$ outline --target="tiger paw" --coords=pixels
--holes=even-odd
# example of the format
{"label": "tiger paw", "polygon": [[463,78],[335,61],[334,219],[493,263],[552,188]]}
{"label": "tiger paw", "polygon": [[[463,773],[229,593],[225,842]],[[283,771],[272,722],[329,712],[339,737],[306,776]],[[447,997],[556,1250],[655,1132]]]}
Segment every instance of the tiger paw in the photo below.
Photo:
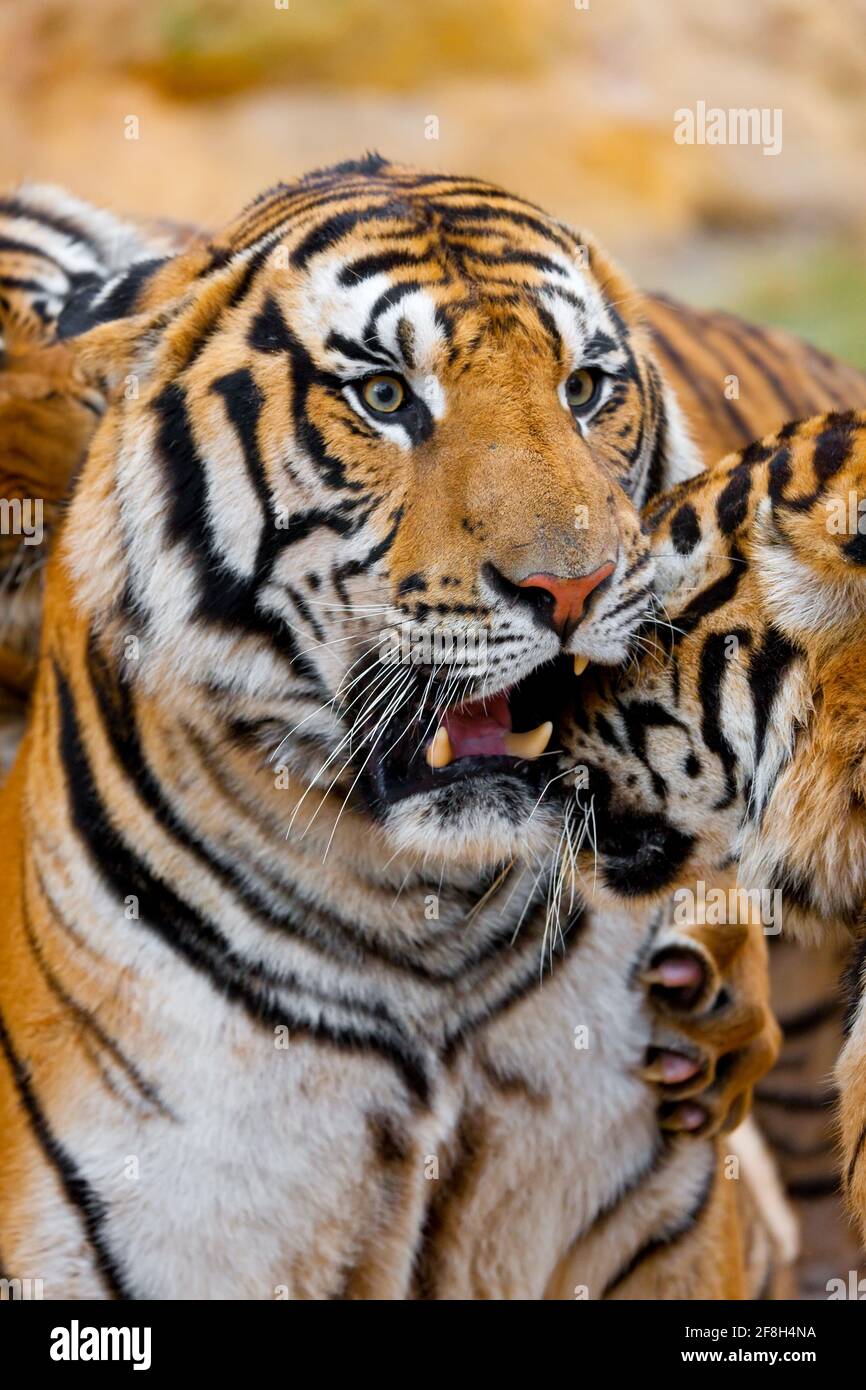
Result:
{"label": "tiger paw", "polygon": [[779,1051],[780,1031],[769,1006],[766,943],[760,930],[743,926],[690,926],[668,934],[658,944],[641,975],[652,1016],[652,1036],[640,1075],[660,1090],[660,1124],[663,1129],[702,1137],[735,1129],[748,1112],[753,1085],[770,1069]]}

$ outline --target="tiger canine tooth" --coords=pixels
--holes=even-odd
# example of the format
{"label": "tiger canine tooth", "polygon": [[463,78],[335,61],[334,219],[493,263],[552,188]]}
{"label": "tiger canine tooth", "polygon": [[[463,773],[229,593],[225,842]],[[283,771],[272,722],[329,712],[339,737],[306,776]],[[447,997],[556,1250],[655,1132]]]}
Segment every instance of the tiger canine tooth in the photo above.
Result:
{"label": "tiger canine tooth", "polygon": [[447,730],[443,725],[439,727],[426,752],[426,760],[429,766],[436,769],[447,767],[453,760],[453,750]]}
{"label": "tiger canine tooth", "polygon": [[547,720],[534,729],[523,733],[507,733],[503,741],[507,755],[523,758],[536,758],[546,749],[553,732],[553,723]]}
{"label": "tiger canine tooth", "polygon": [[579,676],[587,667],[589,663],[589,659],[583,656],[578,655],[574,655],[574,672],[575,676]]}

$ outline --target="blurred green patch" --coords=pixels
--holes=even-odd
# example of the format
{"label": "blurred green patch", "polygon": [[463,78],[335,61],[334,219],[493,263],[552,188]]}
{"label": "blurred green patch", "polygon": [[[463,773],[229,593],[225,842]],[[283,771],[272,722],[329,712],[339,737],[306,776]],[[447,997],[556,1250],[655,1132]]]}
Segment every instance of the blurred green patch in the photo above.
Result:
{"label": "blurred green patch", "polygon": [[361,86],[406,90],[440,76],[475,74],[523,75],[534,72],[555,54],[561,41],[565,10],[561,0],[369,0],[166,0],[152,9],[150,21],[129,34],[121,62],[176,95],[194,97],[219,94],[262,83],[331,83],[344,87]]}
{"label": "blurred green patch", "polygon": [[821,348],[866,370],[866,259],[847,247],[825,246],[802,254],[787,253],[774,260],[767,259],[759,266],[748,265],[738,292],[734,293],[730,306],[745,316],[794,331]]}

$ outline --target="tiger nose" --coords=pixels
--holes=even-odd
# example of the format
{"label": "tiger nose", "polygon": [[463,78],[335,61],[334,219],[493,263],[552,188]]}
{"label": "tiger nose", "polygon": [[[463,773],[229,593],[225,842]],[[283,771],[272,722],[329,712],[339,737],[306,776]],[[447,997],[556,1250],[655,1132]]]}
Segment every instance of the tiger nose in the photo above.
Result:
{"label": "tiger nose", "polygon": [[613,573],[615,566],[614,561],[608,561],[593,572],[576,578],[563,578],[545,573],[534,574],[517,583],[520,589],[538,589],[544,591],[553,598],[553,606],[550,619],[554,628],[562,638],[575,627],[582,617],[586,600],[599,585]]}

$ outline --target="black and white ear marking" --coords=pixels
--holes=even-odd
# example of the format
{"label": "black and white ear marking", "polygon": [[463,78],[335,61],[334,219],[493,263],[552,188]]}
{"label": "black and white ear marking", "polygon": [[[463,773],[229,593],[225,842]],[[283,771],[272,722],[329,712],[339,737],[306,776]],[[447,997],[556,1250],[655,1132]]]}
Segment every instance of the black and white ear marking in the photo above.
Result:
{"label": "black and white ear marking", "polygon": [[154,274],[171,257],[161,256],[141,259],[107,281],[93,276],[80,285],[64,307],[58,319],[57,337],[64,340],[79,336],[98,326],[135,313],[140,292]]}

